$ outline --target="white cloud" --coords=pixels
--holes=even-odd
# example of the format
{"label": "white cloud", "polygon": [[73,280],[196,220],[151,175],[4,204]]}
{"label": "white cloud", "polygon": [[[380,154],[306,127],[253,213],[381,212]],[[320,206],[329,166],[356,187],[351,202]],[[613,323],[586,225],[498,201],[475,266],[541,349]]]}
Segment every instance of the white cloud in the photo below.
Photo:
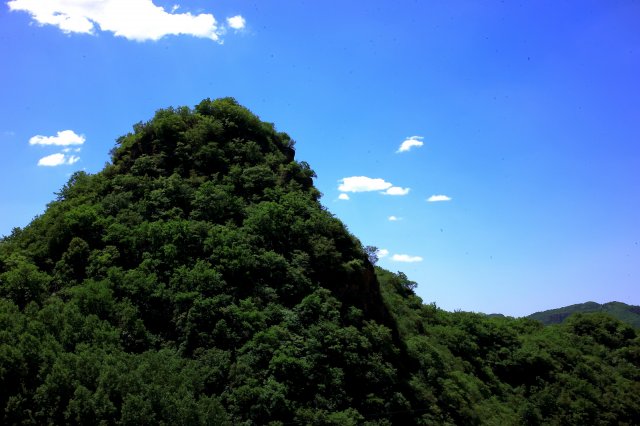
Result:
{"label": "white cloud", "polygon": [[74,131],[70,130],[65,130],[63,131],[59,131],[56,136],[47,136],[37,135],[30,138],[29,143],[31,145],[54,145],[58,146],[81,145],[85,142],[86,138],[82,135],[77,135]]}
{"label": "white cloud", "polygon": [[[175,13],[179,6],[174,5],[168,13],[163,7],[157,6],[150,0],[12,0],[7,3],[11,11],[24,11],[30,14],[35,21],[41,25],[54,25],[66,33],[74,33],[95,34],[97,27],[102,31],[111,32],[116,36],[138,41],[158,40],[167,35],[189,35],[218,41],[222,30],[218,27],[215,17],[208,13],[193,15],[189,13]],[[238,15],[228,20],[230,26],[235,29],[238,24],[244,26],[244,19]]]}
{"label": "white cloud", "polygon": [[226,20],[229,27],[234,28],[232,29],[240,30],[244,28],[246,23],[245,19],[241,16],[240,15],[236,15],[236,16],[231,17]]}
{"label": "white cloud", "polygon": [[389,251],[386,249],[379,249],[376,253],[376,254],[378,257],[379,258],[383,258],[389,255]]}
{"label": "white cloud", "polygon": [[63,165],[71,165],[77,162],[80,158],[74,155],[69,156],[62,153],[57,153],[41,158],[38,162],[38,166],[44,166],[53,167]]}
{"label": "white cloud", "polygon": [[394,254],[391,259],[394,261],[399,262],[411,263],[416,262],[420,262],[424,259],[423,258],[419,256],[412,256],[405,254]]}
{"label": "white cloud", "polygon": [[392,215],[388,217],[388,220],[391,221],[398,221],[402,219],[393,215]]}
{"label": "white cloud", "polygon": [[400,153],[409,151],[412,147],[420,147],[424,145],[422,141],[423,137],[421,136],[410,136],[402,142],[396,153]]}
{"label": "white cloud", "polygon": [[410,188],[404,188],[392,186],[382,193],[388,195],[401,196],[409,194]]}
{"label": "white cloud", "polygon": [[348,200],[350,199],[349,195],[345,193],[341,193],[338,198],[338,199],[343,200]]}
{"label": "white cloud", "polygon": [[384,179],[378,178],[371,178],[364,176],[353,176],[344,178],[338,181],[340,184],[338,188],[340,192],[363,192],[382,191],[379,193],[386,195],[407,195],[411,188],[404,188],[393,186],[390,182],[386,182]]}
{"label": "white cloud", "polygon": [[61,165],[65,163],[65,155],[61,153],[56,153],[58,154],[54,154],[41,158],[38,162],[38,166],[57,166]]}
{"label": "white cloud", "polygon": [[451,198],[445,195],[431,195],[427,200],[429,202],[451,201]]}
{"label": "white cloud", "polygon": [[338,188],[341,192],[365,192],[385,190],[393,186],[392,184],[379,178],[371,178],[363,176],[354,176],[352,177],[347,177],[340,180],[341,183]]}

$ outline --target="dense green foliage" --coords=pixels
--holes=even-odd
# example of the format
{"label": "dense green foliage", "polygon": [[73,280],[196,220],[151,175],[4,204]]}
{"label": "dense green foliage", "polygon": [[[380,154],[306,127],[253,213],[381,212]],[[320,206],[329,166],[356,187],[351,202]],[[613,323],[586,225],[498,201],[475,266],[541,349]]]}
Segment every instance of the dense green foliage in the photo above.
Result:
{"label": "dense green foliage", "polygon": [[449,313],[422,303],[408,277],[373,267],[367,250],[319,202],[319,193],[313,186],[314,173],[306,163],[295,161],[292,140],[229,99],[203,101],[197,107],[159,110],[151,121],[134,125],[134,132],[119,139],[110,163],[98,174],[75,173],[44,213],[24,229],[17,229],[0,243],[0,423],[13,424],[381,424],[637,424],[640,417],[640,341],[634,329],[605,315],[581,315],[561,326],[547,327],[528,319],[490,318],[479,314]]}
{"label": "dense green foliage", "polygon": [[640,306],[630,305],[620,302],[611,302],[600,304],[593,302],[587,302],[582,304],[577,304],[555,309],[535,313],[527,317],[540,321],[546,325],[555,324],[559,324],[563,322],[572,315],[578,313],[605,313],[611,316],[631,325],[636,328],[640,328]]}

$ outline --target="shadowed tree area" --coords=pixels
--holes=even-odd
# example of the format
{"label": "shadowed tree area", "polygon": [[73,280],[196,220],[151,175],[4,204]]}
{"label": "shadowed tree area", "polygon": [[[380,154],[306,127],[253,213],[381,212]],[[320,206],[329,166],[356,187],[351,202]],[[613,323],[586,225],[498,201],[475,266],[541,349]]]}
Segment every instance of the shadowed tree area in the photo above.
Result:
{"label": "shadowed tree area", "polygon": [[194,108],[165,108],[118,140],[109,164],[95,176],[80,172],[73,175],[44,213],[0,242],[0,415],[4,424],[316,424],[320,425],[459,424],[637,424],[640,420],[640,341],[634,329],[604,314],[581,314],[560,325],[547,327],[530,319],[495,318],[464,312],[449,313],[423,303],[414,293],[416,284],[403,275],[372,266],[376,250],[364,246],[319,203],[320,193],[313,185],[314,172],[307,163],[295,161],[294,141],[228,98],[203,101]]}

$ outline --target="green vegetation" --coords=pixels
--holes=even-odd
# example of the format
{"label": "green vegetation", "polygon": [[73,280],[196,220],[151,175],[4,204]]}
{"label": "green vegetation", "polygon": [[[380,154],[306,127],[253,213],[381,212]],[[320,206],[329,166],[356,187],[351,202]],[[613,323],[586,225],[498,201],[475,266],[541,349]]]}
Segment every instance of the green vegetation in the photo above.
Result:
{"label": "green vegetation", "polygon": [[621,321],[631,325],[637,329],[640,328],[640,306],[629,305],[621,302],[611,302],[603,304],[599,304],[595,302],[589,302],[581,304],[577,304],[555,309],[535,313],[527,317],[539,321],[546,325],[555,324],[559,324],[563,322],[572,315],[578,313],[605,313]]}
{"label": "green vegetation", "polygon": [[320,425],[459,424],[637,424],[640,417],[640,338],[632,327],[603,314],[573,316],[566,324],[548,327],[529,319],[494,318],[463,312],[449,313],[423,303],[414,293],[416,284],[401,273],[397,274],[372,266],[371,248],[365,248],[320,203],[310,166],[294,160],[293,140],[230,99],[204,100],[197,107],[159,110],[151,121],[135,125],[133,132],[119,139],[110,163],[98,174],[75,173],[42,216],[0,241],[0,415],[4,424],[316,424]]}

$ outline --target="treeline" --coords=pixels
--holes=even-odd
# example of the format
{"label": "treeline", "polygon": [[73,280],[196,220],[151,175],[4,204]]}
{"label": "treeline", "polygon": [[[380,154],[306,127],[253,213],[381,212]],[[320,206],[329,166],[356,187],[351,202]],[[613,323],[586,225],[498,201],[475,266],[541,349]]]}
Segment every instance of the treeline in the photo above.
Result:
{"label": "treeline", "polygon": [[133,132],[119,139],[104,170],[94,175],[76,172],[39,218],[0,241],[0,415],[4,424],[371,424],[639,424],[640,414],[640,341],[634,329],[605,315],[581,315],[561,326],[545,327],[533,320],[498,318],[466,313],[448,313],[422,302],[414,293],[415,284],[405,276],[373,267],[359,241],[321,205],[310,165],[295,160],[293,140],[230,99],[205,100],[194,108],[161,109],[150,122],[135,124]]}

